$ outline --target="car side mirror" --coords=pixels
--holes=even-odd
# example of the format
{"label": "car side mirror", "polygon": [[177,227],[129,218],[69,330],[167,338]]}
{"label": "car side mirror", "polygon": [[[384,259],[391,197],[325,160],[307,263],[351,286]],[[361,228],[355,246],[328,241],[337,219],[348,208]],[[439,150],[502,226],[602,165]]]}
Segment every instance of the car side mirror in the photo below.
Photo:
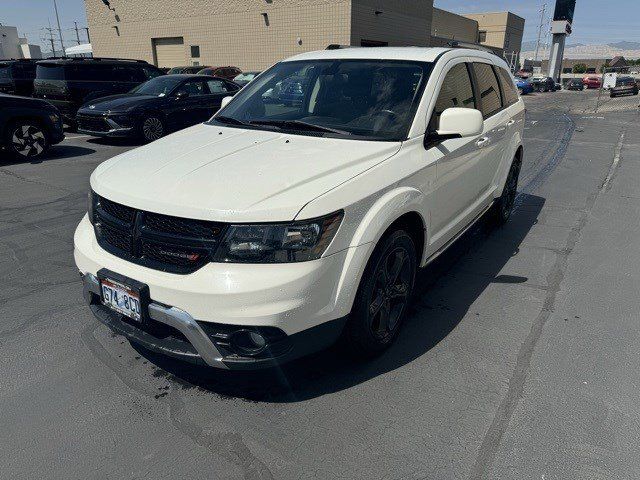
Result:
{"label": "car side mirror", "polygon": [[225,106],[229,104],[229,102],[234,98],[231,96],[225,96],[221,101],[221,109],[225,107]]}
{"label": "car side mirror", "polygon": [[189,97],[189,93],[184,91],[181,91],[176,93],[175,98],[179,100],[182,99]]}
{"label": "car side mirror", "polygon": [[436,143],[450,139],[472,137],[482,134],[484,127],[484,121],[482,113],[476,109],[453,107],[443,111],[440,117],[438,130],[429,132],[425,136],[425,148],[429,148]]}
{"label": "car side mirror", "polygon": [[445,110],[441,115],[439,128],[436,133],[439,137],[461,138],[477,136],[483,133],[484,125],[484,120],[481,112],[477,109],[461,108],[452,107]]}

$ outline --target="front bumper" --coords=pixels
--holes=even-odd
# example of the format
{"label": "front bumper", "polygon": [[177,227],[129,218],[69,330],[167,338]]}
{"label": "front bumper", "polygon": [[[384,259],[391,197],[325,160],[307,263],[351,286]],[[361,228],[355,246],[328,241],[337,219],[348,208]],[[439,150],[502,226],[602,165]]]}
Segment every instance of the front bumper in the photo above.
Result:
{"label": "front bumper", "polygon": [[[115,331],[150,349],[189,361],[203,362],[209,365],[222,368],[257,368],[282,363],[314,351],[320,350],[336,340],[351,309],[359,280],[369,255],[370,244],[354,247],[317,260],[290,264],[240,264],[210,263],[192,273],[184,275],[159,271],[131,263],[107,252],[98,245],[92,226],[86,215],[75,232],[75,260],[85,282],[85,290],[91,294],[87,298],[95,315]],[[99,301],[99,290],[91,279],[96,277],[103,268],[148,286],[150,299],[149,316],[153,321],[168,325],[182,333],[182,343],[176,344],[174,339],[152,338],[101,305]],[[203,351],[194,337],[218,338],[223,334],[243,329],[279,332],[267,358],[246,358],[226,349],[224,342],[215,344],[217,352],[208,347]]]}
{"label": "front bumper", "polygon": [[144,326],[133,323],[100,303],[100,288],[98,278],[91,274],[82,275],[83,286],[83,294],[95,317],[111,329],[114,333],[119,334],[151,351],[191,363],[205,365],[216,368],[234,370],[244,370],[270,368],[323,349],[336,342],[342,331],[346,318],[331,321],[291,336],[281,335],[276,341],[270,342],[265,350],[257,355],[242,355],[230,350],[230,337],[239,330],[229,325],[215,325],[197,321],[183,310],[153,302],[148,305],[147,319]]}

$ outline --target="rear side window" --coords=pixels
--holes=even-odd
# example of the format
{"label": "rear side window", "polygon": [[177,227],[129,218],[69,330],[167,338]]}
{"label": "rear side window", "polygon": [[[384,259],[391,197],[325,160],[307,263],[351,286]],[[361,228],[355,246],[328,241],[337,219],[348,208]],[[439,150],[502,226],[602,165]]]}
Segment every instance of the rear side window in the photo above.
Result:
{"label": "rear side window", "polygon": [[10,71],[10,67],[7,65],[0,65],[0,79],[11,78]]}
{"label": "rear side window", "polygon": [[474,69],[481,101],[480,100],[481,108],[484,118],[488,118],[502,109],[502,104],[499,84],[497,78],[491,65],[482,63],[474,63]]}
{"label": "rear side window", "polygon": [[61,65],[50,64],[48,65],[37,65],[36,75],[38,79],[49,80],[64,80],[65,78],[64,67]]}
{"label": "rear side window", "polygon": [[208,80],[207,83],[209,90],[210,93],[215,94],[220,93],[224,93],[228,91],[226,83],[220,80]]}
{"label": "rear side window", "polygon": [[476,109],[476,103],[469,73],[466,64],[462,63],[454,66],[446,75],[439,94],[437,98],[432,117],[431,126],[433,130],[437,129],[439,124],[439,119],[443,111],[450,107],[469,108]]}
{"label": "rear side window", "polygon": [[498,72],[503,93],[505,105],[508,106],[512,105],[518,102],[519,98],[514,82],[509,72],[502,68],[495,68]]}

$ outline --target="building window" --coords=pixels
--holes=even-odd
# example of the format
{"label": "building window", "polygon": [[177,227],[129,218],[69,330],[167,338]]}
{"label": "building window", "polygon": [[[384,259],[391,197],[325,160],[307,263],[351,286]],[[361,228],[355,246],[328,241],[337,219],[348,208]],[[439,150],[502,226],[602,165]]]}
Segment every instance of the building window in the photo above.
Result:
{"label": "building window", "polygon": [[200,58],[200,47],[196,45],[192,45],[190,48],[191,52],[191,57],[194,58]]}
{"label": "building window", "polygon": [[485,31],[479,31],[478,34],[478,43],[484,43],[486,42],[487,32]]}

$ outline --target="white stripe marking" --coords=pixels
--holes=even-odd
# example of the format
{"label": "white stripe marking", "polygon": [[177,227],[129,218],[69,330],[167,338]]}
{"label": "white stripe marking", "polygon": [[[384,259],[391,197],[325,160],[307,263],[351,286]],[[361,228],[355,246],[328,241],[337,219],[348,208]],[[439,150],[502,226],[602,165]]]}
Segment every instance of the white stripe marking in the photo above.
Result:
{"label": "white stripe marking", "polygon": [[607,176],[602,186],[602,190],[606,190],[615,172],[620,161],[620,156],[623,145],[625,135],[625,131],[622,131],[617,145],[615,151],[615,155]]}

